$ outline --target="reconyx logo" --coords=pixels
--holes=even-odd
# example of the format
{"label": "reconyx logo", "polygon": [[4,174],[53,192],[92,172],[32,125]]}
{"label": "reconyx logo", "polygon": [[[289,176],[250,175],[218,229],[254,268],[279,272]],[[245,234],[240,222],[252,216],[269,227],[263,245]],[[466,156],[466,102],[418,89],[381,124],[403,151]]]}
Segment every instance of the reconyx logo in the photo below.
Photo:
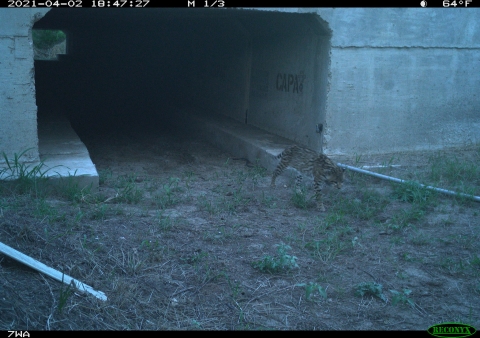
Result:
{"label": "reconyx logo", "polygon": [[444,323],[440,324],[437,324],[430,327],[427,331],[432,335],[436,337],[444,338],[446,337],[450,338],[454,338],[467,337],[472,335],[477,331],[474,327],[466,324],[458,323]]}

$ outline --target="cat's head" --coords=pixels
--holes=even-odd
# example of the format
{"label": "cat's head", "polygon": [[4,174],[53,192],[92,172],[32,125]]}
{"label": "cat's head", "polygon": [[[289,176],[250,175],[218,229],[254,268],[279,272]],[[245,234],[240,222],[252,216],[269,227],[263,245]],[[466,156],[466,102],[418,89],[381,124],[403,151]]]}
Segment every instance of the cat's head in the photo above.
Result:
{"label": "cat's head", "polygon": [[331,171],[329,175],[327,177],[327,183],[336,186],[338,190],[342,187],[344,179],[344,174],[345,168],[336,167],[335,169]]}

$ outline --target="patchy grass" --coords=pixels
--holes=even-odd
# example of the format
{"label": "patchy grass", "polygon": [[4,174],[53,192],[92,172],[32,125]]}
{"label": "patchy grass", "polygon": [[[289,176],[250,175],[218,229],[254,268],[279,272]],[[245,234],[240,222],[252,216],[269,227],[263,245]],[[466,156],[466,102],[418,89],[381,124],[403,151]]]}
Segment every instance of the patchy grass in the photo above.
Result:
{"label": "patchy grass", "polygon": [[166,131],[137,135],[126,131],[106,137],[82,135],[100,174],[100,191],[77,186],[73,177],[55,190],[43,188],[34,177],[42,177],[42,167],[30,167],[21,163],[21,154],[10,160],[0,171],[21,174],[25,179],[12,182],[0,182],[0,241],[105,293],[108,298],[106,302],[78,293],[69,286],[52,280],[4,256],[0,256],[0,327],[4,330],[191,330],[263,329],[288,330],[380,330],[409,329],[424,330],[436,323],[456,320],[480,328],[480,237],[478,203],[467,199],[447,196],[421,188],[414,181],[478,194],[480,185],[478,168],[480,153],[477,148],[430,154],[396,154],[378,158],[364,155],[345,160],[356,166],[379,165],[378,172],[411,181],[400,185],[347,171],[343,190],[324,188],[325,213],[318,212],[312,205],[313,188],[308,180],[297,197],[288,175],[279,176],[276,190],[269,187],[270,175],[258,165],[234,159],[199,139]]}

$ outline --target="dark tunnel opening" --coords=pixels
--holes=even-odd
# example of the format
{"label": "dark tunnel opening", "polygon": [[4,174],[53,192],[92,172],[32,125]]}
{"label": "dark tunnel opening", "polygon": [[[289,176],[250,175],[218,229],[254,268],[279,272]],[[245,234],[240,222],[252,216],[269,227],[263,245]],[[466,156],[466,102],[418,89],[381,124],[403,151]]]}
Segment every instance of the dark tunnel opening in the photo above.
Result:
{"label": "dark tunnel opening", "polygon": [[58,61],[35,61],[35,72],[39,124],[43,119],[58,115],[66,116],[88,148],[90,135],[97,137],[107,133],[157,133],[187,124],[191,115],[222,115],[290,139],[296,139],[315,148],[321,147],[321,140],[302,139],[303,128],[314,128],[324,117],[328,71],[330,34],[319,22],[318,17],[310,14],[296,14],[247,10],[225,10],[191,11],[182,9],[114,10],[105,9],[59,10],[53,9],[34,25],[33,29],[62,29],[67,35],[67,53],[59,56]]}

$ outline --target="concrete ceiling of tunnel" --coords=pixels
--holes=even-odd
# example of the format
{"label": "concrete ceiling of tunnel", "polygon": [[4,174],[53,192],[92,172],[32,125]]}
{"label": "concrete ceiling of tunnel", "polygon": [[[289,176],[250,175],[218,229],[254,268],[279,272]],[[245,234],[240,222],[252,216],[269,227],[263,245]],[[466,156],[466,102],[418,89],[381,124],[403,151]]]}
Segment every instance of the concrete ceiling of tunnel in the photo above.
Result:
{"label": "concrete ceiling of tunnel", "polygon": [[86,26],[96,26],[100,29],[110,29],[120,25],[127,26],[132,25],[134,29],[151,29],[153,24],[162,29],[170,24],[194,25],[199,24],[206,26],[212,25],[218,28],[225,24],[225,30],[235,20],[251,33],[265,38],[287,33],[292,25],[304,25],[314,28],[316,35],[330,35],[323,22],[316,14],[290,13],[278,11],[266,11],[243,9],[188,9],[184,8],[112,9],[84,8],[82,9],[53,9],[34,25],[35,29],[59,29],[74,32]]}

